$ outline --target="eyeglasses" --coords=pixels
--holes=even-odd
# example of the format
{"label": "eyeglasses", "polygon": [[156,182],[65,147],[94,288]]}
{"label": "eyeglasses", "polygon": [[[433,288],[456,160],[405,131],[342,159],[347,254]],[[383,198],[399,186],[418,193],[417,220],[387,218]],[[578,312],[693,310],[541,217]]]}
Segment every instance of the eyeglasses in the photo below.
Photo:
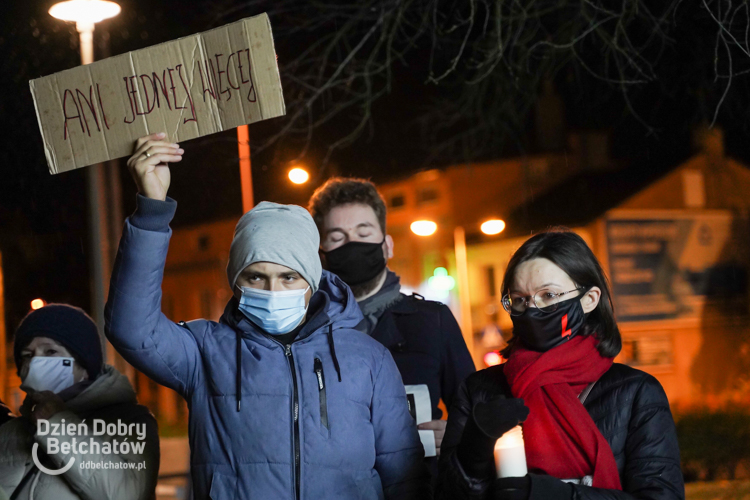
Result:
{"label": "eyeglasses", "polygon": [[560,302],[564,300],[563,296],[583,289],[585,287],[578,287],[572,290],[560,293],[553,292],[545,289],[536,292],[534,295],[525,297],[512,297],[508,294],[504,295],[501,300],[504,309],[513,316],[520,315],[524,313],[531,303],[542,312],[549,313],[556,311]]}

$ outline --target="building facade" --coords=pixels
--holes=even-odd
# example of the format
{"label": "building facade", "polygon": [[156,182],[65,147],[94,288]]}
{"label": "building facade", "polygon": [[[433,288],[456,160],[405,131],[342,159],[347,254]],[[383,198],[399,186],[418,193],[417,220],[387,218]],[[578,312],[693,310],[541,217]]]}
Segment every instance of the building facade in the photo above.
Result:
{"label": "building facade", "polygon": [[[469,245],[468,252],[472,318],[477,337],[475,359],[493,345],[482,345],[480,335],[496,323],[507,339],[512,326],[500,303],[502,274],[512,253],[532,232],[559,225],[570,227],[584,238],[602,263],[611,281],[616,313],[623,339],[623,349],[617,360],[651,373],[659,379],[673,404],[718,406],[729,401],[744,403],[750,396],[750,335],[748,281],[750,266],[750,169],[723,155],[720,135],[703,137],[703,150],[666,175],[638,189],[628,190],[595,182],[599,176],[584,175],[576,176],[513,211],[508,218],[508,236],[497,241]],[[610,203],[584,205],[582,210],[565,211],[558,209],[566,203],[577,205],[579,198],[567,195],[578,191],[576,184],[584,184],[590,196],[599,196]]]}

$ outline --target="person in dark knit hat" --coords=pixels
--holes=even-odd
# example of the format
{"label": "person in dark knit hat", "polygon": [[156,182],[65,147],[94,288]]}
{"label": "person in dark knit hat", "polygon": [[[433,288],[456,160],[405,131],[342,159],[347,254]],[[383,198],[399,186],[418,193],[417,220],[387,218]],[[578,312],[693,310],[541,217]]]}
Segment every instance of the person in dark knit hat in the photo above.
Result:
{"label": "person in dark knit hat", "polygon": [[[14,499],[147,499],[155,491],[159,462],[158,426],[147,408],[137,404],[134,390],[126,377],[112,367],[103,363],[101,340],[95,323],[83,310],[66,304],[50,304],[28,314],[17,328],[14,340],[14,357],[21,385],[27,396],[20,410],[21,417],[12,419],[0,427],[0,490]],[[97,435],[97,424],[127,424],[133,435]],[[115,441],[124,439],[133,443],[146,442],[140,450],[117,448]],[[76,465],[55,476],[41,467],[55,471],[65,468],[74,457]],[[67,430],[64,435],[43,430],[56,429],[56,424]],[[102,468],[86,468],[86,463],[102,463]],[[76,431],[70,434],[71,424]]]}
{"label": "person in dark knit hat", "polygon": [[69,356],[75,359],[72,371],[76,382],[87,380],[93,381],[102,371],[102,349],[101,340],[95,323],[84,311],[76,307],[64,304],[50,304],[28,314],[21,322],[15,334],[14,357],[19,376],[23,379],[22,371],[28,372],[32,358],[36,355],[34,351],[43,352],[40,347],[49,345],[56,354],[44,354],[44,356]]}

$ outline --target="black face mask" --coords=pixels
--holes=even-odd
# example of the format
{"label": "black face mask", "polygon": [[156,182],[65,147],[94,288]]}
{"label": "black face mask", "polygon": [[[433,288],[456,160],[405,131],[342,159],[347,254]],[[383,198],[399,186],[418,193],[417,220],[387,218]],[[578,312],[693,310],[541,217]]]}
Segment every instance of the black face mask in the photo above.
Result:
{"label": "black face mask", "polygon": [[321,251],[324,257],[324,265],[327,270],[336,274],[346,283],[350,286],[356,286],[367,282],[378,276],[386,266],[386,260],[383,254],[382,246],[386,239],[380,243],[358,242],[349,242],[333,250],[326,252]]}
{"label": "black face mask", "polygon": [[578,334],[581,330],[585,322],[585,315],[580,300],[582,296],[579,296],[559,303],[557,311],[544,313],[537,308],[528,307],[523,314],[511,317],[513,324],[513,335],[519,338],[526,348],[536,351],[545,352],[564,343]]}

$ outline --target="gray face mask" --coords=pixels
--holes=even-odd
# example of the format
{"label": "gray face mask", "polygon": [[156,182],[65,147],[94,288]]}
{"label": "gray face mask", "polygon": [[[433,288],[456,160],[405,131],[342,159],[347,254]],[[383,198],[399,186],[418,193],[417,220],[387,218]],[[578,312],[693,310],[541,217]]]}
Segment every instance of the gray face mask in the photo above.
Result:
{"label": "gray face mask", "polygon": [[54,393],[58,393],[75,384],[75,380],[73,372],[74,358],[70,357],[52,357],[36,356],[31,359],[28,372],[21,384],[21,389],[26,392],[35,392],[50,391]]}

